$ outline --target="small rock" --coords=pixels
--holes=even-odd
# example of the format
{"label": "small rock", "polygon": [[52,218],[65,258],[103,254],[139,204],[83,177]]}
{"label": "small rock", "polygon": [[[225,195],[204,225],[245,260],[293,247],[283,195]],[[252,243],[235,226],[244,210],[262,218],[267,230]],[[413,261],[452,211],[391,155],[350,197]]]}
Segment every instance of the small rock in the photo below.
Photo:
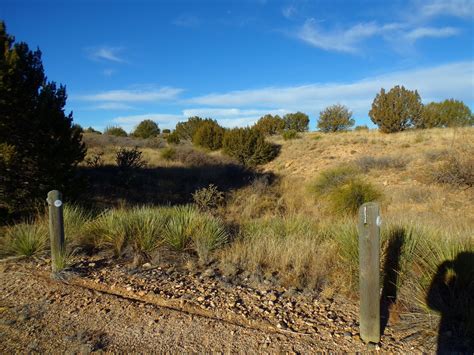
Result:
{"label": "small rock", "polygon": [[138,292],[138,295],[141,296],[145,296],[146,294],[147,293],[143,290],[142,290]]}
{"label": "small rock", "polygon": [[343,333],[343,336],[347,338],[352,338],[352,333],[347,331]]}
{"label": "small rock", "polygon": [[281,321],[277,323],[277,328],[280,329],[286,329],[288,328],[285,322]]}
{"label": "small rock", "polygon": [[146,263],[142,265],[142,268],[145,269],[150,269],[152,267],[151,263]]}
{"label": "small rock", "polygon": [[89,263],[88,266],[89,267],[95,267],[96,264],[92,262],[93,263]]}
{"label": "small rock", "polygon": [[205,298],[203,296],[199,296],[197,299],[198,302],[204,302]]}

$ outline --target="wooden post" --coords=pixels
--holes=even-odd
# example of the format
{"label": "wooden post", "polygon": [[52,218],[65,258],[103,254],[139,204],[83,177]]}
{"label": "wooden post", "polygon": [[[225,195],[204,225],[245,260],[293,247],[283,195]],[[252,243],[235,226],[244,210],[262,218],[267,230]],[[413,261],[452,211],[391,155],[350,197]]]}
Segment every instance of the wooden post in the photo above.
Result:
{"label": "wooden post", "polygon": [[54,190],[49,192],[47,196],[47,200],[49,207],[49,227],[51,247],[51,254],[52,272],[54,273],[58,272],[58,264],[62,264],[61,260],[64,256],[64,233],[63,210],[62,195],[58,190]]}
{"label": "wooden post", "polygon": [[380,341],[380,274],[380,227],[381,223],[380,214],[380,208],[378,203],[370,202],[362,205],[359,210],[359,222],[358,226],[359,234],[360,291],[360,337],[366,343],[370,342],[377,343]]}

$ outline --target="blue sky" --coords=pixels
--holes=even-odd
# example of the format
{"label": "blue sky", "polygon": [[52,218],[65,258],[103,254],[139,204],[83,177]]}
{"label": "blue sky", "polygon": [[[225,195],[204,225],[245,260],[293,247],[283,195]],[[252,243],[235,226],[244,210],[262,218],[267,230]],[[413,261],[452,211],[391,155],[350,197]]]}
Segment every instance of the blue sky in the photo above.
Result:
{"label": "blue sky", "polygon": [[461,99],[472,108],[474,103],[474,2],[470,0],[345,1],[341,0],[311,1],[231,0],[211,1],[114,1],[110,0],[80,1],[1,0],[0,16],[6,23],[8,32],[34,48],[39,47],[43,53],[43,61],[48,79],[66,85],[69,97],[66,110],[73,110],[76,123],[101,129],[109,125],[120,125],[130,131],[142,119],[152,118],[163,128],[174,128],[175,124],[193,115],[215,118],[226,127],[250,125],[265,113],[282,114],[299,110],[310,114],[312,131],[320,111],[330,104],[342,103],[350,108],[357,124],[371,124],[368,114],[372,100],[381,87],[388,89],[398,84],[419,91],[424,103],[449,98]]}

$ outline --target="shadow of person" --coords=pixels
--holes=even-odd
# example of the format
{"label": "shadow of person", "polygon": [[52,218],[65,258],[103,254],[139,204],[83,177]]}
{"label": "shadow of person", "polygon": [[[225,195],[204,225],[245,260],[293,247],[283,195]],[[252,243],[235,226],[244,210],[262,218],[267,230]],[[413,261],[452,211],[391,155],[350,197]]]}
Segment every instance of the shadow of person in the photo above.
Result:
{"label": "shadow of person", "polygon": [[438,335],[438,343],[437,354],[454,353],[473,353],[474,349],[474,252],[462,252],[457,255],[455,259],[445,261],[438,267],[437,272],[433,278],[427,296],[427,304],[430,308],[439,312],[441,316]]}
{"label": "shadow of person", "polygon": [[405,238],[405,230],[402,228],[397,228],[392,230],[389,236],[389,239],[385,254],[385,260],[383,268],[383,284],[380,307],[381,323],[381,334],[384,334],[384,331],[388,323],[392,306],[396,303],[397,297],[397,285],[400,268],[400,258]]}

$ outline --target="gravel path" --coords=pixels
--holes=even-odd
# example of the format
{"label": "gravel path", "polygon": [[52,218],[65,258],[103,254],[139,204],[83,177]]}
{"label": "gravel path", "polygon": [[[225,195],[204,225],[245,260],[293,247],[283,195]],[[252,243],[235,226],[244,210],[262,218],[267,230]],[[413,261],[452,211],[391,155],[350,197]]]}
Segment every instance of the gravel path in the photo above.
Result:
{"label": "gravel path", "polygon": [[[174,276],[149,270],[140,275],[129,275],[117,265],[94,267],[100,263],[90,263],[91,272],[70,278],[67,283],[50,279],[44,265],[17,262],[0,265],[0,352],[62,352],[85,353],[102,350],[117,352],[145,352],[158,351],[181,352],[206,352],[215,351],[256,353],[269,352],[311,353],[315,351],[359,351],[422,352],[428,349],[414,341],[400,339],[390,328],[382,338],[381,344],[367,346],[358,338],[355,305],[344,306],[338,301],[328,303],[313,301],[309,305],[296,298],[282,295],[278,292],[260,291],[245,287],[224,287],[212,278],[200,278],[195,275],[180,277],[173,271]],[[190,292],[176,292],[176,298],[168,291],[184,289]],[[313,322],[304,322],[309,313]]]}

